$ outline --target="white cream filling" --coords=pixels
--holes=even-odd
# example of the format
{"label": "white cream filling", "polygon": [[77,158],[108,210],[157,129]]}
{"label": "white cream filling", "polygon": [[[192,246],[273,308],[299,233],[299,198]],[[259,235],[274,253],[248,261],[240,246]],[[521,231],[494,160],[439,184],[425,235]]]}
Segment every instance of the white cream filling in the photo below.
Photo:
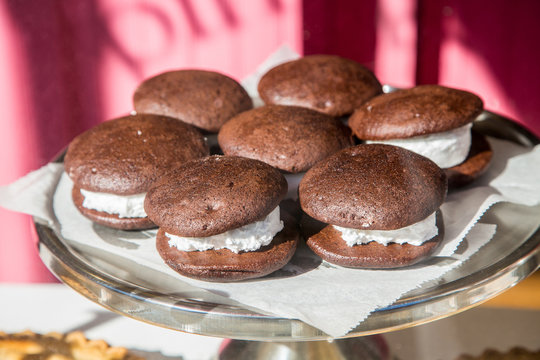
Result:
{"label": "white cream filling", "polygon": [[425,135],[402,139],[379,140],[367,141],[365,143],[380,143],[398,146],[417,153],[426,157],[433,161],[441,168],[450,168],[463,162],[467,157],[471,144],[471,131],[472,123],[446,132]]}
{"label": "white cream filling", "polygon": [[182,251],[203,251],[211,249],[219,250],[225,248],[235,253],[242,251],[255,251],[264,246],[269,245],[275,235],[282,230],[284,226],[280,218],[280,211],[278,205],[265,219],[222,233],[207,237],[182,237],[167,233],[164,234],[169,238],[169,246],[174,247]]}
{"label": "white cream filling", "polygon": [[81,189],[80,191],[84,197],[84,200],[82,206],[88,209],[92,209],[110,214],[115,214],[122,218],[142,218],[147,216],[144,210],[144,203],[145,193],[124,196],[106,193],[93,192]]}
{"label": "white cream filling", "polygon": [[435,237],[438,233],[438,229],[436,225],[436,214],[433,213],[425,219],[414,224],[395,230],[364,230],[340,227],[335,225],[332,226],[342,233],[342,239],[346,242],[348,246],[352,246],[360,244],[366,244],[372,241],[375,241],[385,246],[391,243],[404,244],[406,243],[417,246],[421,245],[426,241]]}

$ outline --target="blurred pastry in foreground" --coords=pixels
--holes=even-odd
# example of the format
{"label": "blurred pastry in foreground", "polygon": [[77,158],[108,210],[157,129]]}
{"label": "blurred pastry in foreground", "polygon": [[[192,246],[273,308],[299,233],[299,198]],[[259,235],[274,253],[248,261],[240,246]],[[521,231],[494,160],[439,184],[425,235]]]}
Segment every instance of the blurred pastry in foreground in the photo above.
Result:
{"label": "blurred pastry in foreground", "polygon": [[324,260],[337,265],[356,268],[395,268],[414,264],[430,256],[443,240],[444,226],[439,208],[445,199],[447,188],[445,172],[432,161],[411,151],[396,146],[377,144],[362,144],[345,149],[318,163],[306,173],[299,186],[299,199],[303,211],[312,218],[328,225],[307,239],[308,246]]}
{"label": "blurred pastry in foreground", "polygon": [[168,170],[190,160],[208,155],[209,151],[202,134],[194,127],[172,118],[159,115],[137,114],[107,121],[98,125],[78,136],[69,144],[64,161],[65,171],[74,183],[72,194],[75,205],[82,214],[93,221],[102,225],[125,230],[142,229],[156,226],[145,214],[143,204],[145,194],[156,178]]}
{"label": "blurred pastry in foreground", "polygon": [[282,212],[279,205],[287,190],[287,182],[278,170],[261,161],[233,156],[211,156],[186,163],[162,178],[147,192],[144,207],[149,216],[159,227],[157,238],[157,250],[167,265],[182,275],[202,280],[228,282],[260,277],[271,273],[283,267],[292,258],[299,236],[295,225],[287,220],[295,218]]}
{"label": "blurred pastry in foreground", "polygon": [[381,143],[399,146],[418,153],[431,159],[447,172],[450,188],[465,185],[479,176],[487,169],[492,157],[492,150],[484,136],[471,132],[472,123],[483,110],[483,102],[477,95],[466,91],[435,85],[424,85],[380,95],[371,99],[358,108],[349,119],[349,125],[356,136],[367,143]]}
{"label": "blurred pastry in foreground", "polygon": [[359,63],[352,60],[332,55],[311,55],[276,66],[263,75],[258,85],[258,91],[262,100],[267,104],[293,105],[305,107],[337,117],[350,114],[364,102],[374,96],[382,93],[381,84],[371,71]]}
{"label": "blurred pastry in foreground", "polygon": [[218,72],[201,70],[176,70],[162,73],[143,81],[134,92],[133,99],[134,110],[138,113],[145,113],[158,114],[172,117],[193,125],[203,130],[213,133],[217,133],[219,129],[225,122],[238,113],[251,109],[253,104],[251,99],[243,87],[235,80]]}
{"label": "blurred pastry in foreground", "polygon": [[266,105],[237,115],[227,122],[221,129],[218,135],[218,142],[224,154],[247,157],[265,162],[281,170],[291,173],[299,173],[307,170],[317,162],[338,151],[354,144],[351,130],[339,120],[328,115],[309,109],[296,106]]}
{"label": "blurred pastry in foreground", "polygon": [[481,355],[477,356],[469,355],[463,355],[459,356],[456,360],[536,360],[540,359],[540,350],[535,351],[531,351],[521,347],[515,347],[505,352],[503,352],[492,349],[488,349],[484,351]]}
{"label": "blurred pastry in foreground", "polygon": [[0,331],[0,359],[5,360],[73,360],[143,360],[143,358],[130,353],[126,348],[120,347],[112,347],[103,340],[89,340],[80,332],[73,332],[66,334],[55,333],[37,334],[30,331],[8,334]]}

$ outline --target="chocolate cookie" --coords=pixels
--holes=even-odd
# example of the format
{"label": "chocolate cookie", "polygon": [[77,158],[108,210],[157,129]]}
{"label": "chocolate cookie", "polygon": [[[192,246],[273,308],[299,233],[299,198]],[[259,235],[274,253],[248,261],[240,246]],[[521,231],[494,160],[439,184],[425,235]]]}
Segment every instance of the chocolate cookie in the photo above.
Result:
{"label": "chocolate cookie", "polygon": [[296,106],[266,105],[237,115],[227,122],[220,130],[218,137],[218,142],[224,154],[241,156],[259,160],[267,163],[279,169],[292,173],[304,172],[317,162],[338,151],[354,144],[351,132],[341,121],[328,115],[309,109]]}
{"label": "chocolate cookie", "polygon": [[166,72],[145,80],[136,90],[133,96],[134,109],[139,113],[148,113],[165,115],[176,118],[210,132],[217,132],[224,122],[240,112],[253,108],[252,100],[242,86],[235,80],[225,75],[216,72],[199,70],[180,70]]}
{"label": "chocolate cookie", "polygon": [[310,108],[334,116],[340,116],[352,113],[361,104],[375,95],[382,93],[382,86],[371,71],[362,65],[354,61],[336,56],[328,55],[311,55],[276,66],[263,75],[258,85],[258,91],[262,100],[268,104],[295,105]]}
{"label": "chocolate cookie", "polygon": [[444,226],[441,212],[437,210],[437,226],[439,230],[437,236],[426,242],[420,245],[402,244],[393,243],[386,245],[381,244],[375,241],[360,245],[348,246],[342,238],[340,231],[329,225],[316,234],[308,238],[307,243],[312,250],[323,259],[331,263],[345,267],[362,268],[392,268],[408,266],[418,263],[431,255],[439,246],[444,236]]}
{"label": "chocolate cookie", "polygon": [[445,198],[447,190],[447,181],[443,170],[428,159],[405,149],[389,145],[375,144],[368,145],[362,144],[345,149],[318,163],[307,172],[300,183],[299,192],[301,207],[308,215],[322,222],[341,226],[366,230],[392,230],[404,227],[422,220],[439,208]]}
{"label": "chocolate cookie", "polygon": [[[291,258],[296,247],[298,236],[294,203],[287,202],[277,217],[278,206],[287,191],[287,184],[282,174],[276,169],[261,161],[233,156],[212,156],[187,163],[163,177],[146,195],[145,208],[150,218],[160,227],[157,239],[157,249],[166,264],[180,274],[206,281],[237,281],[266,275],[284,266]],[[286,223],[284,229],[281,221]]]}
{"label": "chocolate cookie", "polygon": [[259,161],[240,157],[216,155],[188,162],[170,172],[152,187],[147,193],[144,206],[149,217],[159,226],[169,233],[189,237],[205,237],[221,233],[262,219],[279,204],[287,190],[287,182],[280,172],[269,165]]}
{"label": "chocolate cookie", "polygon": [[[413,264],[425,258],[433,252],[442,238],[443,231],[442,216],[438,214],[436,220],[433,216],[445,199],[447,188],[447,181],[444,171],[427,158],[402,148],[379,144],[362,144],[342,150],[317,164],[308,171],[300,183],[299,190],[300,204],[305,213],[302,224],[304,231],[309,237],[307,241],[308,246],[324,260],[342,266],[376,268],[398,267]],[[410,233],[421,232],[422,238],[427,240],[420,244],[401,244],[400,233],[392,233],[388,244],[371,241],[376,238],[374,230],[397,231],[411,225],[416,228],[406,231],[408,237]],[[349,244],[344,240],[340,231],[335,226],[347,228],[354,234],[359,233],[368,238],[368,243],[355,243]],[[317,232],[322,226],[319,222],[330,224]],[[433,218],[431,225],[423,222]]]}
{"label": "chocolate cookie", "polygon": [[355,110],[349,119],[349,125],[356,136],[363,140],[376,140],[399,139],[428,134],[443,132],[454,129],[472,122],[483,111],[483,101],[477,96],[469,92],[436,85],[424,85],[408,89],[404,89],[374,97]]}
{"label": "chocolate cookie", "polygon": [[375,97],[357,109],[349,119],[349,125],[357,137],[368,142],[379,142],[403,147],[427,157],[436,162],[441,168],[448,169],[449,183],[452,188],[461,186],[472,181],[489,167],[491,156],[476,156],[470,156],[480,147],[486,148],[487,140],[480,135],[471,136],[472,123],[483,110],[482,100],[477,96],[469,92],[436,85],[424,85]]}
{"label": "chocolate cookie", "polygon": [[168,240],[161,228],[158,232],[157,241],[157,250],[167,265],[182,275],[200,280],[226,282],[243,280],[265,276],[281,268],[289,262],[295,252],[299,236],[295,223],[286,217],[286,213],[282,212],[282,219],[285,224],[284,229],[276,235],[270,244],[255,251],[243,252],[236,254],[227,249],[199,251],[181,251],[169,245]]}
{"label": "chocolate cookie", "polygon": [[140,114],[110,120],[100,124],[78,136],[69,144],[64,161],[65,171],[74,183],[74,201],[83,214],[98,223],[121,229],[147,228],[152,225],[146,216],[122,217],[115,213],[83,207],[84,196],[79,189],[98,194],[108,194],[120,197],[114,199],[125,199],[125,197],[145,193],[158,176],[186,161],[208,155],[208,148],[201,133],[194,127],[172,118],[158,115]]}

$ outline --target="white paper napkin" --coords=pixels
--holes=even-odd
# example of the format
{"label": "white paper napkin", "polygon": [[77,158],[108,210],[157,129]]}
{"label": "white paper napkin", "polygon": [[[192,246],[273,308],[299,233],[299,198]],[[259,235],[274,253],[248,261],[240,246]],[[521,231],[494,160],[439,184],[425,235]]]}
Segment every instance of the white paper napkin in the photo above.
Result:
{"label": "white paper napkin", "polygon": [[[95,225],[76,210],[71,199],[71,180],[64,174],[62,164],[50,164],[20,179],[11,185],[0,188],[0,206],[39,217],[55,228],[60,229],[62,237],[74,248],[106,258],[111,263],[118,262],[120,269],[127,264],[126,272],[137,272],[144,279],[145,269],[154,269],[148,283],[160,276],[177,279],[178,289],[200,289],[212,292],[213,296],[226,302],[235,302],[264,313],[283,317],[300,319],[334,337],[343,336],[376,309],[390,305],[401,296],[426,282],[437,278],[461,264],[491,239],[496,230],[494,225],[476,223],[483,213],[496,202],[505,201],[526,205],[540,204],[540,170],[529,165],[540,163],[540,146],[530,150],[502,140],[490,139],[495,154],[493,166],[477,186],[450,195],[442,207],[445,224],[445,240],[437,255],[445,260],[438,263],[436,259],[426,264],[399,270],[359,270],[342,268],[323,262],[302,246],[291,262],[285,268],[266,278],[238,283],[210,283],[185,278],[166,267],[154,247],[155,230],[139,232],[126,232]],[[465,236],[468,242],[465,252],[458,255],[451,255]],[[527,169],[526,176],[520,176],[522,169]]]}
{"label": "white paper napkin", "polygon": [[269,55],[265,61],[258,66],[256,70],[241,81],[241,84],[246,90],[252,99],[255,107],[262,105],[263,102],[260,98],[257,90],[257,86],[261,77],[273,67],[288,61],[297,59],[300,55],[298,54],[286,45],[279,48],[273,53]]}

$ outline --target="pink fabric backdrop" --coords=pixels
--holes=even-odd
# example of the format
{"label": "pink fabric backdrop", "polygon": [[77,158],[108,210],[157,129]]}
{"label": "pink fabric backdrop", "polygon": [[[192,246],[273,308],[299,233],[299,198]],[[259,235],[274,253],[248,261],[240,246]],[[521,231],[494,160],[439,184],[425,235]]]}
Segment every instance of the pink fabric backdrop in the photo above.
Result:
{"label": "pink fabric backdrop", "polygon": [[[43,165],[64,148],[74,136],[102,121],[128,113],[131,109],[131,94],[139,82],[146,77],[172,68],[191,67],[214,69],[240,79],[284,42],[300,53],[332,53],[355,59],[373,69],[381,82],[403,87],[424,83],[438,83],[468,89],[481,95],[488,109],[510,116],[540,136],[540,105],[536,99],[540,93],[540,50],[537,45],[540,34],[540,2],[533,0],[509,1],[423,0],[269,0],[261,1],[239,0],[94,0],[62,1],[1,0],[0,6],[0,105],[3,111],[0,123],[0,185],[4,185]],[[0,209],[0,281],[20,282],[54,280],[38,259],[29,218]]]}
{"label": "pink fabric backdrop", "polygon": [[[169,69],[192,67],[214,69],[239,79],[251,71],[269,54],[285,43],[298,52],[302,53],[301,0],[230,1],[218,0],[122,0],[34,1],[0,1],[0,77],[0,104],[3,110],[0,125],[0,185],[4,185],[45,164],[67,145],[74,136],[102,121],[129,113],[132,109],[131,96],[136,86],[144,78]],[[53,279],[38,257],[29,217],[0,209],[0,282],[49,281]]]}

